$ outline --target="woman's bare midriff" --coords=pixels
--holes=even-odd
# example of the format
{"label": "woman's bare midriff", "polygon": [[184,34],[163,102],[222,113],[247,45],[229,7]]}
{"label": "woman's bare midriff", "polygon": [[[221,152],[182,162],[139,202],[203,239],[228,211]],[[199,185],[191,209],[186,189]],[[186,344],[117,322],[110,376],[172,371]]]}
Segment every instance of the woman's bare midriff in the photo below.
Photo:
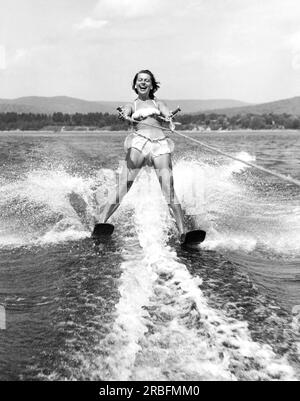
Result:
{"label": "woman's bare midriff", "polygon": [[[134,128],[135,128],[135,132],[152,140],[157,139],[163,139],[165,136],[161,128],[161,124],[154,118],[148,117],[135,125]],[[145,125],[143,125],[143,123],[156,126],[155,127],[149,127]]]}

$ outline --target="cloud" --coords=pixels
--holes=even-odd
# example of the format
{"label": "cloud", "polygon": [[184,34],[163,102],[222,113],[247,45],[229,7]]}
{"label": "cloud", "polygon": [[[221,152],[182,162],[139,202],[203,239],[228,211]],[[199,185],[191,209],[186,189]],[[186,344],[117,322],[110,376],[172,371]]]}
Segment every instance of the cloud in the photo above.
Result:
{"label": "cloud", "polygon": [[146,66],[159,74],[166,97],[235,97],[255,101],[292,95],[300,90],[300,31],[299,27],[300,7],[299,0],[167,0],[63,0],[41,1],[0,0],[7,3],[0,14],[0,23],[5,39],[0,47],[0,83],[2,96],[10,97],[38,93],[50,94],[61,93],[92,99],[102,98],[109,99],[131,96],[131,91],[127,83],[138,68]]}
{"label": "cloud", "polygon": [[88,17],[84,18],[80,23],[74,25],[75,30],[80,31],[88,31],[97,30],[103,28],[111,21],[123,21],[126,19],[131,19],[131,20],[153,16],[163,7],[167,6],[169,0],[164,0],[163,6],[160,0],[98,0],[96,5]]}
{"label": "cloud", "polygon": [[204,59],[203,52],[199,51],[190,51],[182,55],[181,59],[185,62],[189,63],[192,62],[199,61],[203,61]]}
{"label": "cloud", "polygon": [[28,55],[30,51],[28,49],[20,48],[21,49],[17,49],[13,57],[13,62],[17,63],[18,62],[22,60]]}
{"label": "cloud", "polygon": [[198,68],[200,66],[204,68],[217,69],[231,69],[240,67],[250,60],[240,55],[228,52],[224,52],[220,51],[216,53],[210,53],[210,54],[197,51],[193,51],[188,53],[182,57],[182,61],[187,64],[192,63],[197,63]]}
{"label": "cloud", "polygon": [[288,37],[288,44],[292,51],[295,52],[299,52],[300,50],[300,31],[294,33]]}
{"label": "cloud", "polygon": [[1,45],[0,46],[0,70],[5,70],[6,68],[6,51],[5,46]]}
{"label": "cloud", "polygon": [[212,62],[216,65],[222,68],[223,67],[232,68],[241,66],[245,61],[242,57],[236,54],[231,54],[228,52],[220,52],[213,57],[212,58]]}
{"label": "cloud", "polygon": [[41,58],[45,59],[45,57],[51,49],[51,46],[43,45],[38,46],[34,46],[26,48],[18,48],[14,50],[8,51],[6,53],[6,68],[9,69],[31,67]]}
{"label": "cloud", "polygon": [[110,19],[114,19],[125,18],[132,19],[142,17],[146,17],[155,15],[163,5],[162,4],[161,0],[99,0],[95,9],[95,14],[101,18]]}
{"label": "cloud", "polygon": [[108,21],[106,20],[92,19],[94,18],[87,17],[80,23],[75,25],[75,29],[80,30],[95,30],[103,28],[104,26],[108,24]]}
{"label": "cloud", "polygon": [[289,36],[288,37],[286,42],[288,47],[291,52],[292,58],[291,62],[293,70],[300,70],[300,31],[296,32],[295,32]]}

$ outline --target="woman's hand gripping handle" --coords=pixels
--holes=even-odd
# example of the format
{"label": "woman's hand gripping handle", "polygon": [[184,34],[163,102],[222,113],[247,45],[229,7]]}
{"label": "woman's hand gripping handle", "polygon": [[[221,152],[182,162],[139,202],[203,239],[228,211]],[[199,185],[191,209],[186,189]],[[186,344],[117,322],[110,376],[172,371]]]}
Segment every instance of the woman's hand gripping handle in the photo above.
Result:
{"label": "woman's hand gripping handle", "polygon": [[174,116],[179,112],[181,111],[180,107],[178,106],[176,109],[171,112],[170,113],[169,117],[165,120],[169,122],[169,126],[171,131],[173,132],[175,130],[176,126],[176,124],[180,124],[178,123],[174,123],[173,120]]}
{"label": "woman's hand gripping handle", "polygon": [[125,114],[125,112],[124,108],[120,107],[118,107],[117,110],[119,113],[119,117],[120,119],[128,121],[132,123],[136,121],[129,116],[130,115]]}

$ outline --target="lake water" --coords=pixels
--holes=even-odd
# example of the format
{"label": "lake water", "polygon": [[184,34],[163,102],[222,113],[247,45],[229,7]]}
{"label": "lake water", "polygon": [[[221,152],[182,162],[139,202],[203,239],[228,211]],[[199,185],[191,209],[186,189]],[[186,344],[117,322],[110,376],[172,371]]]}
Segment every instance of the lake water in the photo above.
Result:
{"label": "lake water", "polygon": [[[300,188],[207,151],[184,139],[175,137],[174,170],[175,188],[185,210],[195,225],[207,230],[207,239],[198,252],[190,253],[180,248],[175,225],[169,214],[154,173],[149,167],[144,169],[112,220],[116,227],[111,243],[97,245],[89,238],[97,211],[97,200],[103,203],[115,182],[115,174],[123,157],[123,143],[126,133],[43,134],[37,133],[0,133],[0,379],[39,380],[299,380],[300,373]],[[271,132],[190,133],[193,137],[241,158],[300,180],[300,132]]]}

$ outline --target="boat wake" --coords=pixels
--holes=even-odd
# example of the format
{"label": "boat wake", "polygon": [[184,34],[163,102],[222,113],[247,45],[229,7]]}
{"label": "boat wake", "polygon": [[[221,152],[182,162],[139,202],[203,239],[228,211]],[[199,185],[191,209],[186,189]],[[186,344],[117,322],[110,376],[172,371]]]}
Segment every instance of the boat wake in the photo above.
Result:
{"label": "boat wake", "polygon": [[132,205],[135,214],[134,218],[139,244],[134,258],[130,247],[130,256],[125,252],[120,287],[121,298],[116,306],[116,316],[112,331],[101,348],[109,349],[109,354],[106,359],[98,358],[98,367],[94,372],[94,378],[105,380],[292,380],[296,378],[295,373],[285,357],[277,356],[271,346],[253,341],[245,321],[241,321],[228,317],[221,311],[210,307],[201,289],[202,281],[200,276],[193,277],[172,246],[168,245],[169,233],[172,228],[172,223],[155,182],[151,180],[151,174],[145,172],[140,181],[148,180],[147,192],[152,194],[145,201],[142,185],[137,184],[127,199],[126,206]]}
{"label": "boat wake", "polygon": [[[215,250],[241,251],[246,253],[255,252],[260,255],[276,258],[281,255],[291,258],[300,258],[300,216],[299,195],[287,195],[285,189],[279,190],[275,184],[267,192],[259,177],[252,177],[251,169],[239,162],[232,162],[228,164],[214,165],[193,161],[181,161],[175,165],[175,178],[176,190],[188,214],[193,215],[197,225],[205,229],[208,233],[207,239],[201,248]],[[254,161],[249,154],[242,152],[236,156],[245,161]],[[263,186],[257,191],[257,182]]]}
{"label": "boat wake", "polygon": [[[93,352],[93,359],[86,361],[84,355],[80,356],[81,365],[80,374],[91,379],[100,380],[297,380],[297,375],[286,353],[278,353],[269,342],[254,339],[246,319],[228,314],[225,307],[212,303],[205,293],[206,278],[201,275],[201,271],[191,271],[178,243],[176,228],[163,198],[154,172],[146,167],[140,174],[112,221],[116,226],[116,240],[121,257],[119,287],[120,298],[115,306],[113,322],[108,335],[98,343]],[[300,210],[296,199],[287,201],[280,192],[269,198],[248,185],[247,168],[236,162],[228,164],[201,163],[196,160],[180,160],[174,167],[176,191],[187,214],[191,216],[194,224],[207,231],[207,240],[203,249],[207,251],[223,250],[264,255],[271,259],[289,253],[290,259],[299,256]],[[111,170],[102,170],[97,176],[87,177],[70,174],[63,170],[35,170],[12,182],[2,182],[0,190],[0,247],[43,246],[82,239],[89,237],[97,211],[97,202],[104,203],[106,195],[115,183],[114,174]],[[219,261],[216,256],[210,268],[214,269]],[[294,224],[292,233],[290,227],[292,215]],[[74,358],[78,358],[78,351],[74,351]],[[230,301],[237,308],[235,300]],[[238,157],[251,157],[246,154]]]}
{"label": "boat wake", "polygon": [[[275,187],[273,197],[257,191],[249,184],[249,179],[244,179],[249,168],[238,162],[232,162],[228,164],[202,163],[196,160],[180,160],[174,167],[175,188],[179,198],[187,214],[193,217],[194,225],[208,231],[207,239],[203,245],[207,250],[239,250],[247,253],[255,251],[277,258],[281,253],[286,257],[298,257],[300,253],[300,215],[299,198],[284,199],[284,193],[278,193]],[[87,237],[92,229],[97,213],[97,202],[104,203],[109,192],[115,184],[115,173],[108,169],[104,169],[94,176],[73,175],[63,170],[34,170],[17,180],[10,182],[0,182],[0,247],[11,246],[42,245],[79,239]],[[254,159],[246,153],[236,155],[248,161]]]}

